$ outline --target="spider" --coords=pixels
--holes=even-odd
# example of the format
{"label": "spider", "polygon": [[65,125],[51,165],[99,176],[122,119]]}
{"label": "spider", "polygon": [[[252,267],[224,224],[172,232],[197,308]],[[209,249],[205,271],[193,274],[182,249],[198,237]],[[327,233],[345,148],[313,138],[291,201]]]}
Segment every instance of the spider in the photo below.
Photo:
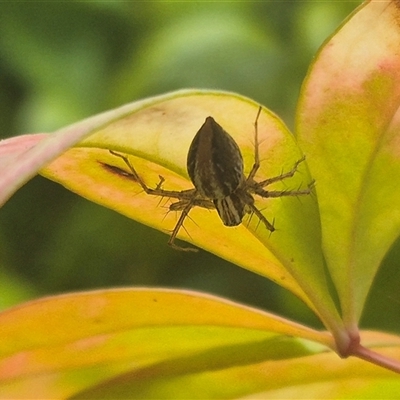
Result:
{"label": "spider", "polygon": [[146,194],[172,198],[178,200],[169,206],[169,211],[181,211],[180,216],[172,232],[168,242],[170,246],[178,250],[189,251],[197,251],[197,249],[180,246],[174,243],[178,233],[190,211],[194,207],[201,207],[209,209],[216,209],[222,221],[225,226],[236,226],[241,223],[246,213],[254,213],[271,233],[276,229],[272,225],[255,205],[254,194],[264,198],[273,198],[285,196],[294,196],[311,194],[312,188],[312,182],[307,189],[290,191],[271,191],[264,189],[269,185],[293,176],[297,170],[299,164],[304,161],[304,157],[297,161],[291,170],[274,177],[257,182],[254,178],[260,166],[258,143],[258,120],[262,109],[260,105],[254,124],[255,132],[255,153],[253,166],[248,176],[244,175],[243,157],[236,142],[211,116],[207,117],[204,123],[196,134],[189,148],[187,159],[187,171],[195,188],[179,191],[162,190],[162,185],[165,180],[162,176],[154,190],[146,185],[126,156],[110,150],[110,153],[122,159],[129,169],[134,178],[140,185]]}

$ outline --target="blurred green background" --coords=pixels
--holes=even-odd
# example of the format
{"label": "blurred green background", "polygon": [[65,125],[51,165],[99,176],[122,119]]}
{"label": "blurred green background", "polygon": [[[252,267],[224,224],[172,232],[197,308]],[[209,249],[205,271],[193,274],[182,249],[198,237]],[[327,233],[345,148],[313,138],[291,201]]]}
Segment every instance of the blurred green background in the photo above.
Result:
{"label": "blurred green background", "polygon": [[[234,91],[252,98],[273,110],[292,128],[297,96],[309,64],[321,44],[361,1],[155,2],[28,2],[0,3],[0,138],[32,132],[49,132],[94,114],[142,98],[182,88],[210,88]],[[124,286],[163,286],[195,289],[217,294],[318,326],[318,322],[305,306],[288,292],[262,278],[202,251],[196,254],[179,253],[167,247],[167,236],[90,202],[41,177],[36,177],[21,189],[0,211],[0,309],[40,296],[71,291]],[[400,241],[385,260],[371,294],[362,325],[400,332]]]}

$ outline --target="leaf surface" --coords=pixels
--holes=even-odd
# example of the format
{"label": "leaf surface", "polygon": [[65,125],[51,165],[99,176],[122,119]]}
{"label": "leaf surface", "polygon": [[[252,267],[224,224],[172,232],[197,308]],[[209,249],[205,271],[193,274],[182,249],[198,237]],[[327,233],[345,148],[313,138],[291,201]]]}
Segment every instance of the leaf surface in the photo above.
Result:
{"label": "leaf surface", "polygon": [[[0,398],[115,398],[218,398],[254,396],[259,393],[293,393],[300,389],[304,395],[330,389],[334,393],[373,393],[379,383],[389,395],[399,388],[398,376],[381,368],[356,360],[342,360],[326,346],[334,346],[331,334],[313,330],[261,311],[212,296],[195,292],[161,289],[118,289],[55,296],[26,303],[0,314]],[[400,357],[400,338],[391,335],[365,332],[366,345],[374,346],[394,357]],[[356,386],[340,385],[341,379],[351,383],[358,382]]]}
{"label": "leaf surface", "polygon": [[300,146],[305,152],[312,176],[316,179],[316,189],[321,218],[324,255],[340,298],[344,318],[348,327],[355,330],[371,284],[383,257],[400,232],[400,186],[397,181],[400,174],[400,72],[400,3],[396,1],[371,1],[364,3],[321,49],[310,69],[302,90],[298,109],[297,132]]}
{"label": "leaf surface", "polygon": [[[129,160],[149,187],[156,188],[161,176],[166,179],[162,187],[167,190],[182,190],[194,188],[186,172],[186,157],[192,139],[204,122],[206,117],[211,115],[237,142],[243,154],[246,175],[254,164],[254,125],[259,105],[246,98],[230,93],[192,90],[173,93],[124,106],[124,112],[115,111],[120,117],[111,119],[101,127],[95,129],[89,137],[45,168],[42,172],[45,176],[62,184],[74,192],[157,229],[170,232],[177,223],[176,212],[167,212],[171,201],[154,196],[147,195],[133,178],[126,164],[117,156],[110,154],[109,149],[129,156]],[[276,231],[272,234],[253,216],[247,216],[239,227],[225,227],[214,210],[193,208],[178,236],[239,265],[269,278],[293,292],[307,303],[332,330],[338,330],[340,323],[338,315],[327,288],[322,253],[320,247],[320,229],[316,202],[314,196],[257,199],[257,206],[269,221],[275,221]],[[261,167],[255,178],[262,180],[291,170],[302,155],[293,138],[281,120],[264,108],[258,121],[259,146]],[[312,180],[303,161],[294,177],[270,186],[270,190],[285,190],[305,188]]]}

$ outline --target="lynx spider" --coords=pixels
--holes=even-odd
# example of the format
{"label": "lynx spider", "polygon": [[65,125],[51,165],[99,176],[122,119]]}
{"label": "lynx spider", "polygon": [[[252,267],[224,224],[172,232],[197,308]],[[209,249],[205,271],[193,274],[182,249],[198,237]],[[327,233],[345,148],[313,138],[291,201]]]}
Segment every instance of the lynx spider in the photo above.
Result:
{"label": "lynx spider", "polygon": [[255,147],[254,164],[249,174],[246,178],[243,171],[243,159],[239,147],[231,136],[211,117],[207,117],[205,122],[195,136],[189,149],[187,160],[188,173],[194,185],[193,189],[174,191],[162,189],[162,185],[165,180],[162,175],[155,189],[149,188],[136,171],[126,156],[110,150],[110,153],[122,159],[135,179],[146,194],[172,198],[178,200],[169,206],[169,211],[181,211],[179,218],[171,234],[168,244],[177,250],[192,251],[198,250],[190,247],[181,247],[175,244],[176,237],[191,209],[196,206],[211,209],[216,209],[225,226],[238,226],[246,213],[254,213],[270,232],[275,231],[274,227],[254,204],[254,194],[264,198],[274,198],[286,196],[295,196],[311,194],[313,182],[306,189],[289,191],[271,191],[265,190],[266,187],[276,182],[292,177],[305,157],[298,160],[290,171],[268,179],[257,182],[254,178],[260,166],[260,161],[258,145],[258,120],[262,110],[260,105],[254,124],[255,134]]}

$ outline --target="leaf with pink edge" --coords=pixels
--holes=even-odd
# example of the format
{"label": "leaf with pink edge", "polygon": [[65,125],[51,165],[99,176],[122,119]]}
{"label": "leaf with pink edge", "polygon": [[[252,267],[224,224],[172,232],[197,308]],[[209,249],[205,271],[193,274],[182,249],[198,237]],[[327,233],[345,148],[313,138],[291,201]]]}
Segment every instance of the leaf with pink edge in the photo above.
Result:
{"label": "leaf with pink edge", "polygon": [[302,90],[298,109],[297,132],[299,144],[306,154],[312,175],[315,179],[322,226],[323,247],[328,267],[339,295],[344,320],[349,329],[355,331],[370,287],[383,257],[400,232],[400,186],[397,181],[400,174],[400,35],[400,1],[368,1],[361,6],[321,49],[310,69]]}

